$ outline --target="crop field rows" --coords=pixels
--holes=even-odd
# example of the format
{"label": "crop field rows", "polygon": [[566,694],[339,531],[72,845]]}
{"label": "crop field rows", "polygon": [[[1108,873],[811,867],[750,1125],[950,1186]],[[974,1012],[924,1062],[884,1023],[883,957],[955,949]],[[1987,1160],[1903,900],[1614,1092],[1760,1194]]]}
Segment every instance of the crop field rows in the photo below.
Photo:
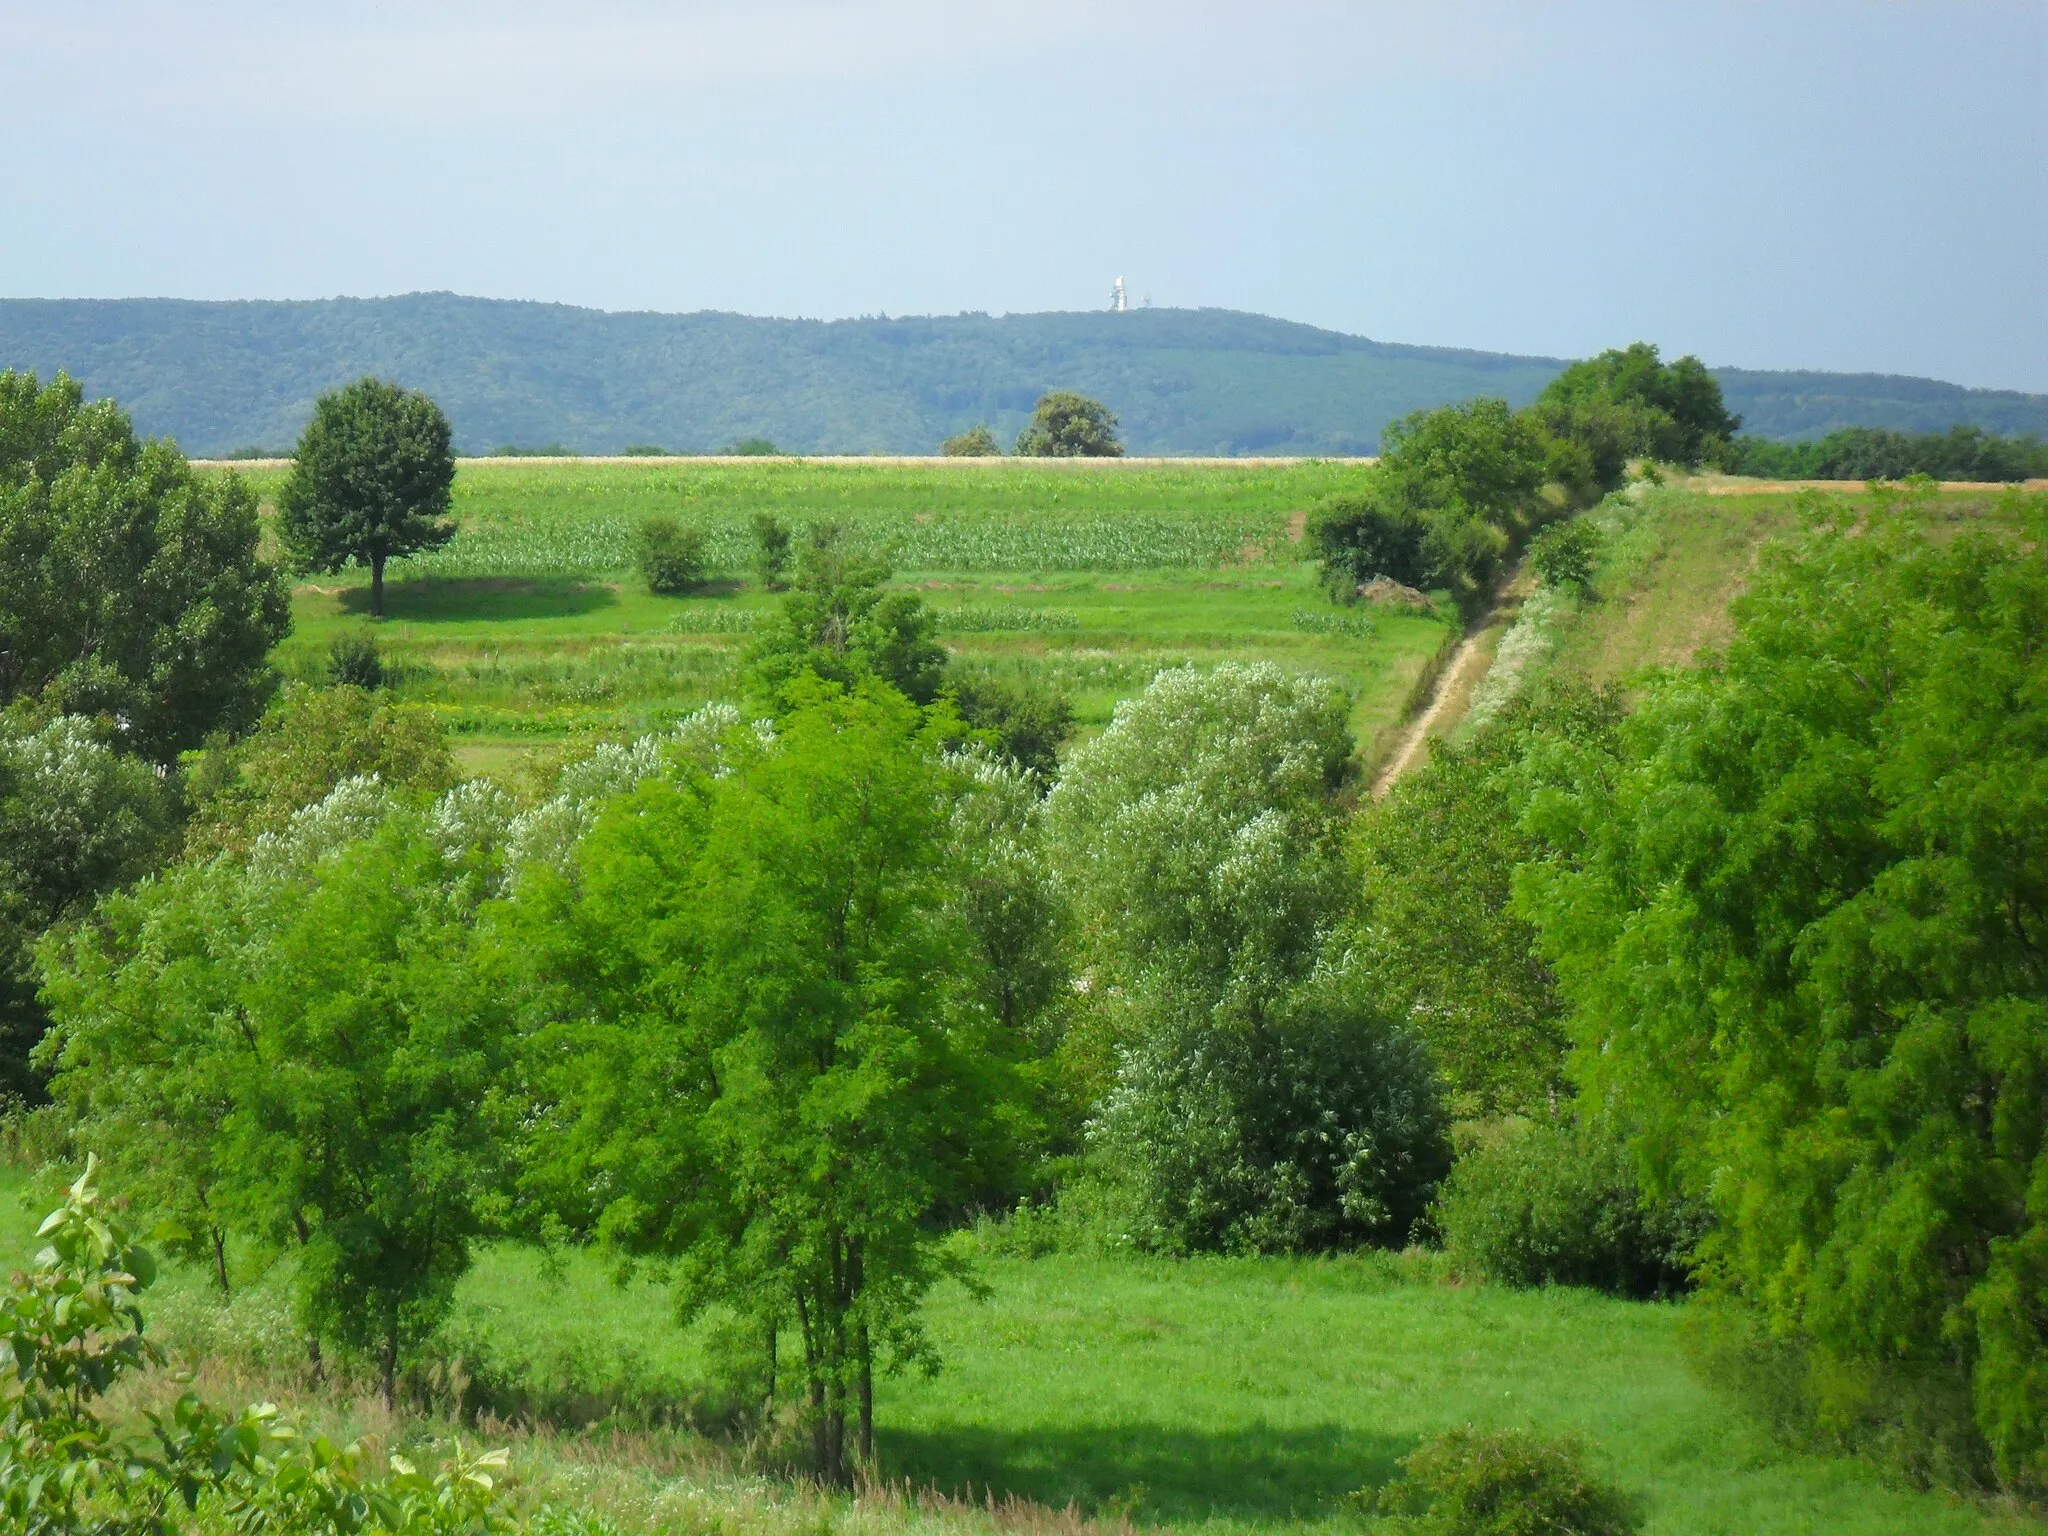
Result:
{"label": "crop field rows", "polygon": [[[687,461],[539,463],[465,460],[455,483],[456,538],[439,552],[390,566],[387,621],[375,628],[397,695],[436,708],[476,764],[523,745],[590,732],[635,733],[737,690],[745,646],[780,605],[752,576],[752,518],[767,511],[795,530],[836,521],[863,553],[884,561],[933,608],[941,638],[963,663],[1036,679],[1072,695],[1084,731],[1105,725],[1115,706],[1165,668],[1254,656],[1337,678],[1353,691],[1361,742],[1389,724],[1452,621],[1448,616],[1333,611],[1304,562],[1303,527],[1310,506],[1359,482],[1357,462],[944,464]],[[279,657],[288,674],[317,679],[333,639],[369,625],[361,572],[306,578],[296,597],[297,629]],[[653,597],[632,569],[632,530],[659,514],[706,530],[712,578],[696,596]],[[246,472],[268,502],[284,471],[267,465]]]}

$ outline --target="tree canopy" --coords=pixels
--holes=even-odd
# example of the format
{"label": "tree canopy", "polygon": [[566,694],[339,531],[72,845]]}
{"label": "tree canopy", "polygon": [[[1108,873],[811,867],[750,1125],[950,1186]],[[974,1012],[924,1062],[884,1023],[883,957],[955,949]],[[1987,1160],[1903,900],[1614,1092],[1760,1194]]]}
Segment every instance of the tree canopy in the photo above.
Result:
{"label": "tree canopy", "polygon": [[267,652],[290,628],[288,592],[280,572],[260,557],[256,498],[238,475],[196,473],[169,441],[137,442],[127,417],[111,402],[85,403],[78,384],[61,375],[42,387],[34,375],[0,372],[0,706],[31,699],[41,711],[100,717],[117,747],[165,764],[218,730],[240,730],[254,721],[275,684]]}
{"label": "tree canopy", "polygon": [[1700,1253],[1708,1282],[1755,1310],[1768,1334],[1802,1351],[1801,1387],[1831,1429],[1873,1426],[1961,1470],[2024,1488],[2048,1484],[2048,1334],[2039,1304],[2048,1267],[2048,789],[2048,563],[2039,544],[2048,509],[2034,503],[2031,543],[1974,531],[1940,542],[1912,529],[1896,501],[1873,507],[1810,501],[1806,537],[1766,558],[1723,660],[1655,683],[1611,752],[1591,746],[1531,813],[1551,853],[1518,876],[1518,899],[1536,924],[1567,1001],[1583,1091],[1627,1111],[1662,1182],[1710,1200],[1720,1222]]}
{"label": "tree canopy", "polygon": [[1619,486],[1627,459],[1640,456],[1693,467],[1722,450],[1742,422],[1726,410],[1719,381],[1694,356],[1684,356],[1666,365],[1653,344],[1638,342],[1570,365],[1541,393],[1532,413],[1553,436],[1582,444],[1589,453],[1601,489]]}
{"label": "tree canopy", "polygon": [[1038,400],[1030,423],[1019,433],[1014,450],[1017,455],[1047,457],[1119,457],[1124,453],[1116,416],[1101,403],[1072,391],[1049,391]]}
{"label": "tree canopy", "polygon": [[372,615],[382,616],[385,562],[444,545],[455,533],[449,514],[455,470],[450,425],[429,397],[370,377],[321,395],[295,450],[295,465],[278,494],[279,532],[300,570],[331,572],[352,564],[370,568]]}

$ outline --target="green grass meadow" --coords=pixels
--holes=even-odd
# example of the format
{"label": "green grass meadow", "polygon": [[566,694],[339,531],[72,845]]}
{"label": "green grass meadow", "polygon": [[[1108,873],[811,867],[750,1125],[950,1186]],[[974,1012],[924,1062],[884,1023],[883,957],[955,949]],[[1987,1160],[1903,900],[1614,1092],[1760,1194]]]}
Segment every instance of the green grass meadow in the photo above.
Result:
{"label": "green grass meadow", "polygon": [[[943,1368],[887,1378],[877,1386],[878,1447],[885,1479],[975,1502],[1011,1500],[1217,1536],[1365,1529],[1349,1495],[1385,1482],[1420,1441],[1452,1426],[1524,1427],[1585,1437],[1600,1468],[1639,1497],[1652,1536],[1940,1536],[2039,1530],[2032,1521],[1944,1496],[1887,1487],[1861,1462],[1783,1451],[1690,1374],[1682,1351],[1683,1305],[1623,1302],[1575,1289],[1526,1292],[1451,1283],[1426,1255],[1328,1259],[981,1258],[985,1297],[949,1283],[935,1295],[928,1320]],[[590,1396],[702,1392],[710,1366],[709,1328],[677,1328],[662,1288],[645,1277],[621,1286],[592,1259],[504,1245],[486,1251],[460,1288],[456,1326],[500,1358]],[[281,1275],[245,1276],[235,1306],[223,1310],[204,1272],[172,1264],[147,1308],[174,1356],[251,1347],[247,1334],[284,1328]],[[579,1432],[507,1433],[522,1477],[541,1487],[576,1487],[577,1468],[617,1439],[615,1423]],[[0,1266],[26,1262],[42,1201],[25,1197],[21,1175],[0,1175]],[[672,1475],[701,1486],[709,1451],[673,1429],[666,1454],[635,1441],[639,1459],[696,1469]],[[252,1388],[277,1385],[258,1372],[234,1378]]]}
{"label": "green grass meadow", "polygon": [[[932,464],[526,463],[464,460],[456,481],[457,538],[441,551],[389,567],[386,620],[372,625],[363,572],[304,578],[294,595],[295,629],[278,656],[286,673],[315,679],[335,638],[374,627],[399,697],[435,708],[473,766],[492,766],[524,748],[589,733],[626,734],[657,728],[711,698],[732,695],[747,636],[780,602],[751,577],[749,518],[767,509],[795,528],[835,520],[937,611],[943,640],[965,662],[1002,673],[1033,675],[1072,694],[1084,731],[1106,724],[1116,704],[1165,667],[1257,658],[1340,679],[1355,695],[1354,727],[1363,743],[1397,719],[1425,666],[1452,633],[1454,616],[1333,613],[1302,558],[1301,525],[1314,502],[1356,483],[1359,466],[1335,461],[1263,466],[1060,461]],[[630,569],[632,528],[660,513],[705,527],[715,576],[700,596],[654,597]],[[283,472],[267,467],[246,472],[267,502]]]}

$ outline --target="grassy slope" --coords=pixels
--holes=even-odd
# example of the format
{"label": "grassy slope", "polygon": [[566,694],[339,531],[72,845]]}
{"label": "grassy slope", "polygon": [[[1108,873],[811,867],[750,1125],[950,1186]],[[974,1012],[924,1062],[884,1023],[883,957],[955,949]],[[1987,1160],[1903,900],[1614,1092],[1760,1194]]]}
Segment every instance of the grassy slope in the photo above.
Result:
{"label": "grassy slope", "polygon": [[[946,1366],[936,1377],[891,1377],[877,1393],[885,1475],[957,1494],[1010,1496],[1218,1533],[1352,1526],[1344,1496],[1384,1481],[1419,1440],[1455,1424],[1518,1426],[1586,1435],[1607,1472],[1644,1498],[1649,1533],[1845,1536],[2038,1530],[2039,1526],[1936,1496],[1885,1488],[1858,1463],[1780,1453],[1687,1373],[1680,1346],[1681,1310],[1562,1290],[1527,1293],[1443,1285],[1396,1259],[1161,1261],[1054,1258],[985,1260],[986,1300],[949,1286],[935,1297],[929,1322]],[[704,1371],[702,1340],[675,1327],[656,1287],[615,1288],[590,1260],[574,1255],[552,1275],[530,1250],[488,1251],[461,1290],[464,1326],[486,1328],[506,1354],[617,1386],[630,1375],[643,1386],[687,1391]],[[204,1337],[205,1277],[174,1268],[157,1309],[171,1339]],[[0,1176],[0,1267],[22,1262],[32,1245],[34,1210],[11,1197],[19,1176]],[[530,1440],[521,1449],[528,1478],[575,1487],[575,1447]]]}
{"label": "grassy slope", "polygon": [[[1332,632],[1329,607],[1300,558],[1300,523],[1310,504],[1354,482],[1357,465],[1313,463],[1266,467],[1012,462],[931,465],[533,464],[465,462],[457,481],[458,540],[432,557],[393,566],[379,642],[398,670],[397,693],[440,709],[474,766],[496,767],[522,745],[588,731],[638,732],[734,688],[747,625],[767,620],[778,602],[745,577],[751,514],[769,510],[794,527],[829,517],[898,568],[897,584],[918,589],[949,625],[957,609],[973,609],[978,632],[944,635],[962,659],[1004,672],[1034,674],[1074,694],[1084,728],[1099,726],[1161,667],[1255,657],[1340,678],[1356,694],[1355,728],[1364,741],[1393,718],[1445,631],[1444,621],[1391,612],[1370,620],[1371,634]],[[655,598],[627,571],[633,526],[662,512],[707,528],[714,565],[727,575],[701,597]],[[286,671],[314,677],[333,638],[368,625],[362,573],[310,578],[295,594],[296,631],[279,652]],[[274,491],[278,470],[251,472],[261,493]],[[1016,629],[989,628],[990,614],[1014,613]]]}

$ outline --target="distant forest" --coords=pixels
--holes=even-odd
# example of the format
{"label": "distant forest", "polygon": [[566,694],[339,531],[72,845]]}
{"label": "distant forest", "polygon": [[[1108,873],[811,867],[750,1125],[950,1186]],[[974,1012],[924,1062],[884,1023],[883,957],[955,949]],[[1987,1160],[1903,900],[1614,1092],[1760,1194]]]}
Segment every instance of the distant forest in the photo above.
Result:
{"label": "distant forest", "polygon": [[[1382,343],[1261,316],[1217,309],[804,321],[717,314],[610,313],[558,305],[418,294],[369,300],[216,303],[172,300],[0,300],[0,367],[71,373],[94,396],[118,397],[144,433],[173,436],[188,453],[205,456],[292,444],[321,391],[368,372],[428,392],[447,410],[462,453],[557,444],[588,454],[657,446],[676,451],[713,451],[754,438],[806,453],[931,453],[943,438],[985,421],[1007,443],[1047,388],[1075,389],[1111,405],[1132,454],[1342,456],[1377,452],[1382,427],[1414,410],[1485,394],[1527,405],[1564,366],[1562,360]],[[1754,437],[1792,442],[1857,427],[1912,433],[1946,432],[1957,423],[2004,435],[2048,435],[2048,396],[1978,390],[1912,377],[1717,370],[1727,403]]]}

